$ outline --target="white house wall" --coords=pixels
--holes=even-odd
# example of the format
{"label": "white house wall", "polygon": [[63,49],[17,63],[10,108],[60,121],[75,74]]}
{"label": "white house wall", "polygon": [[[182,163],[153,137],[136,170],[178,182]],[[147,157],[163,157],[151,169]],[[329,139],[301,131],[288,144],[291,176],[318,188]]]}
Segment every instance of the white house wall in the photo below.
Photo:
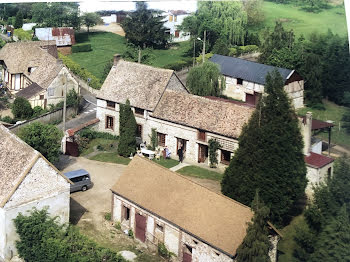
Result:
{"label": "white house wall", "polygon": [[[226,87],[223,91],[224,95],[232,98],[246,102],[246,94],[254,94],[254,92],[259,93],[264,93],[264,85],[259,84],[243,80],[242,86],[237,84],[237,79],[225,75],[226,83]],[[283,87],[291,100],[292,100],[295,108],[298,109],[303,107],[304,99],[303,100],[304,90],[304,80],[299,81],[295,81]]]}
{"label": "white house wall", "polygon": [[[165,19],[164,27],[168,28],[172,37],[171,41],[176,42],[186,41],[190,39],[190,35],[182,31],[179,32],[179,37],[176,38],[175,35],[175,31],[177,31],[177,26],[181,25],[183,21],[189,14],[177,15],[177,20],[178,21],[174,22],[174,15],[173,15],[170,13],[165,13],[164,16],[166,16]],[[169,20],[169,16],[173,16],[173,21],[170,22]]]}
{"label": "white house wall", "polygon": [[[146,243],[151,245],[152,247],[156,246],[158,242],[163,242],[168,250],[172,252],[176,255],[175,261],[182,261],[182,256],[184,245],[186,244],[193,247],[192,258],[193,262],[207,261],[220,262],[231,262],[234,260],[216,249],[191,236],[179,228],[156,215],[148,212],[120,196],[113,194],[113,203],[112,214],[113,220],[122,223],[122,228],[132,229],[135,233],[135,221],[134,217],[136,212],[140,213],[147,218],[146,231]],[[130,224],[126,225],[122,220],[121,215],[123,205],[127,206],[130,210]],[[157,232],[156,224],[163,225],[163,233]]]}
{"label": "white house wall", "polygon": [[18,238],[13,221],[20,212],[25,215],[33,208],[42,209],[48,206],[48,211],[51,216],[57,216],[59,223],[69,223],[70,184],[45,161],[40,157],[9,200],[2,209],[4,216],[3,221],[5,225],[5,243],[2,256],[8,259],[13,255],[17,254],[15,247],[15,242]]}
{"label": "white house wall", "polygon": [[5,212],[3,208],[0,208],[0,261],[4,260],[5,258],[5,252],[6,244],[5,246],[6,238],[6,234],[5,217]]}
{"label": "white house wall", "polygon": [[319,184],[324,183],[327,181],[328,173],[328,169],[331,168],[331,177],[333,174],[333,162],[321,168],[312,167],[307,165],[307,175],[308,183],[306,189],[306,193],[309,197],[310,196],[313,194],[313,187],[316,186],[321,185]]}

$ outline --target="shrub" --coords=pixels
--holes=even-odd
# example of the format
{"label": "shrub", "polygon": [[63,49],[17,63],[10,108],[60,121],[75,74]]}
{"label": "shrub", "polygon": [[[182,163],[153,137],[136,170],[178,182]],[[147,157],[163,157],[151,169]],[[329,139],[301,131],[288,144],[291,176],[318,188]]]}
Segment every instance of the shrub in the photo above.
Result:
{"label": "shrub", "polygon": [[16,122],[16,120],[11,118],[10,116],[6,116],[2,118],[0,116],[0,120],[7,123],[11,124],[15,124]]}
{"label": "shrub", "polygon": [[219,142],[215,139],[211,139],[208,141],[209,147],[209,157],[210,167],[213,168],[218,164],[218,149],[222,148],[221,147]]}
{"label": "shrub", "polygon": [[126,261],[122,257],[112,250],[98,245],[93,241],[81,234],[77,228],[73,226],[66,227],[65,225],[59,225],[57,222],[57,218],[50,218],[47,209],[40,210],[33,209],[28,217],[20,213],[14,220],[17,233],[19,234],[20,240],[16,242],[16,247],[19,253],[19,256],[26,261],[45,261],[49,262],[60,261],[95,261],[118,262]]}
{"label": "shrub", "polygon": [[106,213],[105,213],[104,217],[107,221],[111,221],[111,214],[112,213],[108,212]]}
{"label": "shrub", "polygon": [[17,135],[28,144],[38,151],[51,162],[55,162],[57,160],[60,153],[61,139],[63,135],[61,131],[57,127],[53,125],[45,124],[38,122],[34,122],[20,129]]}
{"label": "shrub", "polygon": [[39,106],[35,106],[33,109],[33,117],[37,117],[47,112],[46,110]]}
{"label": "shrub", "polygon": [[158,138],[156,128],[152,128],[151,131],[151,135],[149,135],[151,143],[150,144],[150,150],[155,150],[158,145]]}
{"label": "shrub", "polygon": [[159,255],[167,259],[168,259],[172,256],[175,255],[175,254],[169,251],[163,242],[159,242],[158,245],[158,251]]}
{"label": "shrub", "polygon": [[14,35],[18,37],[19,40],[25,40],[29,41],[32,40],[32,33],[30,31],[26,31],[21,28],[19,28],[14,30]]}
{"label": "shrub", "polygon": [[184,68],[191,66],[193,62],[191,61],[193,60],[189,61],[185,61],[182,60],[168,64],[163,67],[166,69],[171,69],[175,71],[179,71],[183,69]]}
{"label": "shrub", "polygon": [[12,112],[15,118],[25,119],[29,119],[33,115],[33,111],[30,104],[28,100],[22,97],[17,97],[14,102],[12,106]]}
{"label": "shrub", "polygon": [[59,53],[59,59],[61,59],[66,66],[75,74],[79,76],[89,84],[89,86],[95,89],[100,89],[102,84],[100,80],[89,72],[84,68],[83,68],[78,64],[68,57],[63,55],[64,54]]}
{"label": "shrub", "polygon": [[[206,53],[205,56],[205,61],[206,61],[213,56],[213,53]],[[200,55],[196,58],[196,62],[198,63],[202,63],[203,59],[202,61],[203,57],[202,59],[202,54]]]}
{"label": "shrub", "polygon": [[114,226],[117,230],[121,230],[121,223],[118,221],[117,221]]}
{"label": "shrub", "polygon": [[248,45],[246,46],[239,46],[231,48],[229,48],[230,52],[229,51],[229,56],[239,56],[245,54],[254,53],[252,52],[257,52],[259,49],[259,47],[255,45]]}
{"label": "shrub", "polygon": [[87,52],[92,51],[91,44],[89,43],[80,43],[82,44],[77,44],[72,46],[72,52],[74,53],[83,52]]}
{"label": "shrub", "polygon": [[134,238],[134,235],[132,229],[129,229],[128,232],[128,236],[131,236],[129,237]]}

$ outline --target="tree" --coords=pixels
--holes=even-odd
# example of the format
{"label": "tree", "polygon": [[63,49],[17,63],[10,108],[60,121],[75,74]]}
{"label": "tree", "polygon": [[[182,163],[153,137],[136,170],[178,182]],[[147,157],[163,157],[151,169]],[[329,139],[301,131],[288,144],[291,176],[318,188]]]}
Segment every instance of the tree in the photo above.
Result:
{"label": "tree", "polygon": [[54,125],[39,123],[41,122],[34,122],[24,127],[19,130],[18,136],[23,140],[29,145],[38,151],[51,162],[57,161],[60,153],[61,140],[63,136],[62,132]]}
{"label": "tree", "polygon": [[208,141],[209,149],[209,157],[210,167],[216,167],[216,166],[218,163],[218,149],[222,148],[221,147],[220,143],[215,139],[212,139],[212,138]]}
{"label": "tree", "polygon": [[168,41],[169,35],[165,33],[166,29],[164,26],[163,16],[162,16],[160,11],[152,10],[147,8],[147,4],[144,2],[136,2],[136,11],[132,12],[129,16],[125,18],[121,25],[125,33],[125,38],[131,43],[140,49],[143,49],[149,47],[157,48],[160,47],[165,47]]}
{"label": "tree", "polygon": [[346,132],[346,133],[350,134],[350,108],[347,108],[345,112],[342,117],[343,124],[343,128],[345,128]]}
{"label": "tree", "polygon": [[75,89],[71,89],[68,93],[66,98],[66,102],[67,106],[71,106],[78,112],[82,97],[76,93]]}
{"label": "tree", "polygon": [[83,24],[87,26],[88,32],[89,34],[89,28],[94,26],[98,24],[102,24],[103,22],[103,21],[100,16],[96,13],[92,12],[88,13],[85,13],[82,17]]}
{"label": "tree", "polygon": [[248,223],[247,233],[243,241],[237,250],[237,262],[270,262],[269,251],[271,245],[268,236],[267,220],[269,215],[269,210],[259,198],[258,192],[257,191],[252,204],[252,211],[254,211],[254,215],[251,222]]}
{"label": "tree", "polygon": [[18,11],[16,15],[15,20],[14,27],[15,29],[22,28],[23,24],[23,15],[21,11]]}
{"label": "tree", "polygon": [[11,110],[15,118],[24,119],[28,119],[33,115],[33,111],[31,106],[28,100],[22,97],[17,97],[14,102],[12,106],[12,110]]}
{"label": "tree", "polygon": [[141,54],[140,55],[138,47],[130,43],[128,43],[124,52],[122,55],[123,59],[128,60],[126,61],[138,62],[138,61],[143,64],[153,65],[152,64],[155,58],[155,56],[153,53],[153,49],[149,48],[147,48],[143,49]]}
{"label": "tree", "polygon": [[156,128],[152,128],[151,131],[151,135],[149,136],[151,141],[150,146],[151,146],[151,150],[155,150],[157,148],[158,144],[158,140]]}
{"label": "tree", "polygon": [[248,0],[243,2],[243,7],[247,14],[247,23],[249,26],[253,26],[261,24],[264,20],[263,4],[263,0]]}
{"label": "tree", "polygon": [[303,143],[298,124],[298,119],[283,88],[284,84],[283,80],[280,74],[276,70],[267,75],[265,89],[267,96],[263,96],[259,102],[247,125],[244,126],[239,139],[239,147],[231,161],[229,166],[225,171],[223,179],[221,183],[223,194],[245,204],[249,204],[254,197],[255,191],[259,190],[261,198],[271,210],[271,220],[275,223],[281,225],[288,217],[288,213],[293,209],[293,204],[303,196],[307,182],[306,175],[306,170],[303,152]]}
{"label": "tree", "polygon": [[207,61],[202,64],[198,66],[191,68],[187,77],[187,85],[192,93],[196,95],[203,96],[219,96],[225,87],[225,82],[224,78],[221,74],[219,68],[216,64],[209,61]]}
{"label": "tree", "polygon": [[120,134],[119,135],[118,154],[125,157],[130,157],[130,155],[133,155],[136,151],[136,132],[137,126],[136,122],[135,117],[130,107],[130,102],[131,101],[127,100],[125,105],[121,104],[120,105],[120,123],[119,130]]}

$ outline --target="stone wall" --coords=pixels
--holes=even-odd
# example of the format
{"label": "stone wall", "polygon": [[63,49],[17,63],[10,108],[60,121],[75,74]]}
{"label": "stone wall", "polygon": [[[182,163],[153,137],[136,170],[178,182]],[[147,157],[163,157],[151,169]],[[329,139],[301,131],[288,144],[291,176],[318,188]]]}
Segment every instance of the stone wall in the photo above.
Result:
{"label": "stone wall", "polygon": [[69,223],[69,217],[70,189],[70,184],[60,175],[45,161],[40,157],[33,166],[31,170],[24,179],[10,199],[5,205],[4,208],[0,208],[0,259],[10,259],[17,254],[15,246],[15,241],[19,239],[13,222],[13,220],[20,212],[25,215],[33,208],[42,209],[47,206],[50,216],[57,216],[59,223]]}
{"label": "stone wall", "polygon": [[307,165],[307,175],[308,183],[306,189],[306,193],[308,197],[311,197],[313,194],[313,186],[317,186],[321,184],[326,182],[328,175],[328,169],[331,168],[330,176],[331,175],[332,177],[333,173],[333,163],[334,162],[330,163],[321,168],[317,168],[313,167]]}
{"label": "stone wall", "polygon": [[[146,244],[152,248],[154,248],[159,242],[163,242],[169,251],[173,252],[176,256],[174,260],[177,261],[182,261],[183,252],[185,245],[192,246],[192,261],[195,262],[203,261],[224,262],[231,262],[233,259],[216,249],[202,242],[198,239],[181,230],[181,229],[159,217],[144,210],[136,205],[113,193],[112,219],[121,223],[123,229],[132,229],[135,233],[135,213],[140,213],[147,218],[146,231]],[[130,221],[122,221],[122,207],[125,206],[130,208]]]}

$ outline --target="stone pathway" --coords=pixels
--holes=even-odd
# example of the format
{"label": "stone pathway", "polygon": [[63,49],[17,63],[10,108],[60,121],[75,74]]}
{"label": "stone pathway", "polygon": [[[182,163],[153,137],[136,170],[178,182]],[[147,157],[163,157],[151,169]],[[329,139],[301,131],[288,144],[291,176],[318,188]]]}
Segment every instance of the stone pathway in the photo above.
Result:
{"label": "stone pathway", "polygon": [[176,171],[186,166],[189,166],[191,164],[183,163],[179,163],[179,164],[171,168],[170,169],[170,170],[175,172]]}

